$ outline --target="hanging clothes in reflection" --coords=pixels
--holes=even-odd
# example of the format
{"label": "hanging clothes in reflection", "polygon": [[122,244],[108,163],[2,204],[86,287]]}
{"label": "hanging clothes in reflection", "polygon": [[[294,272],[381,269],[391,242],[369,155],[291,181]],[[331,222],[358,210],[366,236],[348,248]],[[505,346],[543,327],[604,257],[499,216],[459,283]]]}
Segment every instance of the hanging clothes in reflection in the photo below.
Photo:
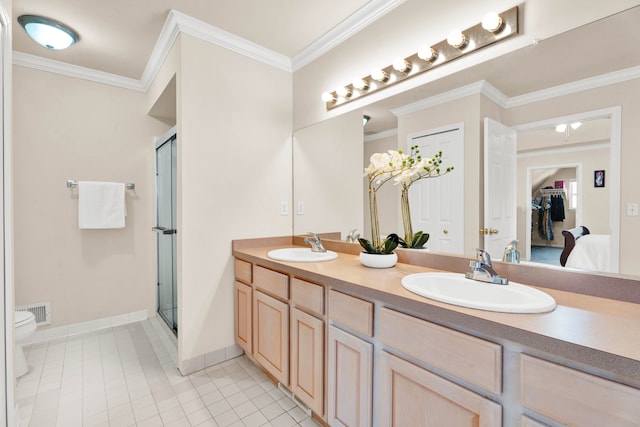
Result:
{"label": "hanging clothes in reflection", "polygon": [[541,239],[548,240],[554,240],[554,231],[553,222],[551,218],[551,196],[546,196],[539,199],[537,204],[541,207],[538,211],[538,233]]}
{"label": "hanging clothes in reflection", "polygon": [[551,204],[550,211],[551,221],[565,221],[564,198],[560,195],[551,195],[550,198],[550,206]]}

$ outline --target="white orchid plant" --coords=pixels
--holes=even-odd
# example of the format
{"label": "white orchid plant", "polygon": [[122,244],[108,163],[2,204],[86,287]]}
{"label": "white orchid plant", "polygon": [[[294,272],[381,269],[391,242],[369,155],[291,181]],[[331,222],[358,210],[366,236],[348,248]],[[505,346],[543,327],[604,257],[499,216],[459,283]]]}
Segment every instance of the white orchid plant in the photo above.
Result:
{"label": "white orchid plant", "polygon": [[[440,166],[442,162],[442,155],[441,151],[431,158],[423,158],[419,153],[418,145],[411,147],[411,151],[408,155],[399,150],[398,151],[390,150],[385,153],[375,153],[371,156],[369,165],[365,170],[368,182],[372,241],[361,238],[358,240],[367,253],[378,254],[389,254],[399,245],[410,248],[423,248],[430,235],[421,231],[413,233],[411,222],[409,203],[409,188],[413,183],[422,179],[438,177],[452,171],[454,167],[449,167],[443,171]],[[393,180],[396,185],[402,185],[401,204],[405,236],[403,240],[396,234],[390,234],[383,241],[380,236],[376,195],[378,190],[387,182]]]}
{"label": "white orchid plant", "polygon": [[386,183],[398,176],[406,169],[409,164],[409,157],[400,151],[389,150],[387,153],[374,153],[370,158],[370,165],[364,169],[368,180],[368,189],[371,229],[371,241],[361,238],[358,239],[365,252],[372,254],[390,254],[395,250],[399,243],[399,237],[395,234],[390,234],[382,241],[380,234],[376,193]]}
{"label": "white orchid plant", "polygon": [[442,151],[440,151],[431,158],[423,158],[419,153],[418,145],[411,146],[411,152],[407,159],[408,165],[401,173],[394,177],[394,183],[402,185],[401,198],[402,215],[404,228],[404,239],[400,239],[400,245],[409,248],[423,248],[429,238],[429,234],[422,231],[413,232],[410,212],[409,197],[409,189],[413,183],[423,179],[439,177],[448,173],[454,169],[452,165],[443,170],[441,167],[442,161]]}

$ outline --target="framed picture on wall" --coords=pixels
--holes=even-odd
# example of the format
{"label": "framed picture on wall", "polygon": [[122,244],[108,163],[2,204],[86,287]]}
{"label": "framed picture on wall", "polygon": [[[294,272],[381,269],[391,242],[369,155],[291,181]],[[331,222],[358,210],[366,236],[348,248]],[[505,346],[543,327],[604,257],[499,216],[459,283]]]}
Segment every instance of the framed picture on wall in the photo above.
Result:
{"label": "framed picture on wall", "polygon": [[605,171],[603,170],[598,170],[594,171],[594,187],[605,187]]}

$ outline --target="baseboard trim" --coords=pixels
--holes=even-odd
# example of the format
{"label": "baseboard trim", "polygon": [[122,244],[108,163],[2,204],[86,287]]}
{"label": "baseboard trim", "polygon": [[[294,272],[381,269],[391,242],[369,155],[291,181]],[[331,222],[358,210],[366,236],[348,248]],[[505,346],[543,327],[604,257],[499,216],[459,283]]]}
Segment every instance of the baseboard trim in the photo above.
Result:
{"label": "baseboard trim", "polygon": [[148,319],[148,310],[142,310],[134,312],[83,322],[76,323],[58,327],[50,327],[36,330],[34,334],[26,340],[25,344],[31,344],[53,340],[75,335],[99,330],[122,325],[142,321]]}
{"label": "baseboard trim", "polygon": [[215,365],[242,355],[245,352],[236,344],[210,352],[190,359],[186,359],[180,362],[178,369],[183,376],[186,376],[211,366]]}

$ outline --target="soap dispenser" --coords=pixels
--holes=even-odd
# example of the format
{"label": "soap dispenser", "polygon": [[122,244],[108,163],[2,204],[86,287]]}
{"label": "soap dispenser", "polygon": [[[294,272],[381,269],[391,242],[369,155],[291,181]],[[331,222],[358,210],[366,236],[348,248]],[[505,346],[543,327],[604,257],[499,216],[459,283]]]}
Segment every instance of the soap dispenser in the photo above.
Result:
{"label": "soap dispenser", "polygon": [[503,262],[516,263],[520,262],[521,251],[517,249],[518,240],[513,240],[506,246],[503,258]]}

